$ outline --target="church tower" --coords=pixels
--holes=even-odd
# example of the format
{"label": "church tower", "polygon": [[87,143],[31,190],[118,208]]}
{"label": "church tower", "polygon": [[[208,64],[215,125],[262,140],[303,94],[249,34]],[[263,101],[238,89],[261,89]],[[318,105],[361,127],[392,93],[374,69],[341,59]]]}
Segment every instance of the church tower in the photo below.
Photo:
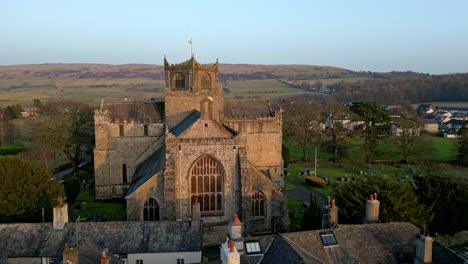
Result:
{"label": "church tower", "polygon": [[202,101],[208,98],[212,101],[212,117],[219,122],[222,118],[223,100],[223,90],[218,84],[218,62],[211,64],[199,64],[192,55],[191,59],[179,64],[170,64],[164,57],[165,81],[165,119],[169,128],[171,128],[180,122],[194,110],[201,112],[200,106]]}

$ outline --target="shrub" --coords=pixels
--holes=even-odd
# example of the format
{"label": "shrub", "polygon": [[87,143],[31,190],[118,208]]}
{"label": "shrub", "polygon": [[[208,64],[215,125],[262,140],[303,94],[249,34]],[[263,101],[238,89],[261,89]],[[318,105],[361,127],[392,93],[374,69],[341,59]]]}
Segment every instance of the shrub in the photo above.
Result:
{"label": "shrub", "polygon": [[306,183],[313,186],[318,187],[324,187],[326,183],[324,179],[314,176],[309,176],[305,178]]}

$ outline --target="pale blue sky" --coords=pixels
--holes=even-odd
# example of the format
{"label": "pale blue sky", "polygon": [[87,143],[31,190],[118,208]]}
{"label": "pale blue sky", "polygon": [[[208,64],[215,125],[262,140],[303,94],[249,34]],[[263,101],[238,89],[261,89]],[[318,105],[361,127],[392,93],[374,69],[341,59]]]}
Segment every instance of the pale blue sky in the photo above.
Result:
{"label": "pale blue sky", "polygon": [[134,63],[162,64],[163,55],[167,55],[170,62],[179,62],[187,58],[187,26],[193,41],[193,51],[200,62],[211,62],[218,58],[223,63],[281,64],[305,64],[338,66],[354,70],[387,71],[393,70],[426,72],[433,73],[468,72],[468,1],[397,0],[387,1],[372,0],[364,1],[336,0],[272,1],[176,1],[58,0],[2,0],[0,7],[0,65],[60,62],[65,63],[107,63],[111,64]]}

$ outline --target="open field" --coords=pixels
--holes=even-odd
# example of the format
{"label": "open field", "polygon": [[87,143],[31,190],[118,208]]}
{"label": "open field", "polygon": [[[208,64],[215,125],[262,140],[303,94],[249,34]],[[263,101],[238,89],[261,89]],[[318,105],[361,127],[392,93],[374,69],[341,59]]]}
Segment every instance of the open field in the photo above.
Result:
{"label": "open field", "polygon": [[290,85],[285,84],[273,79],[268,79],[264,80],[235,81],[229,82],[228,87],[229,92],[225,92],[225,98],[252,98],[275,99],[289,97],[293,96],[308,95],[317,95],[320,93],[309,92],[299,89],[288,86]]}

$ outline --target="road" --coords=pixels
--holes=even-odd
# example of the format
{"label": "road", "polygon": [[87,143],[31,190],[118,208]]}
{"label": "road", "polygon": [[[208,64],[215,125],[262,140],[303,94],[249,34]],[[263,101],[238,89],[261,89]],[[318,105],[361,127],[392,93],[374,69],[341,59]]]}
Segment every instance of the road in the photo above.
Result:
{"label": "road", "polygon": [[323,197],[319,194],[311,190],[304,187],[299,183],[295,180],[288,180],[291,182],[296,186],[294,189],[288,190],[283,190],[283,192],[286,196],[294,198],[310,204],[310,195],[312,194],[317,200],[321,207],[322,208],[327,203],[326,198]]}

